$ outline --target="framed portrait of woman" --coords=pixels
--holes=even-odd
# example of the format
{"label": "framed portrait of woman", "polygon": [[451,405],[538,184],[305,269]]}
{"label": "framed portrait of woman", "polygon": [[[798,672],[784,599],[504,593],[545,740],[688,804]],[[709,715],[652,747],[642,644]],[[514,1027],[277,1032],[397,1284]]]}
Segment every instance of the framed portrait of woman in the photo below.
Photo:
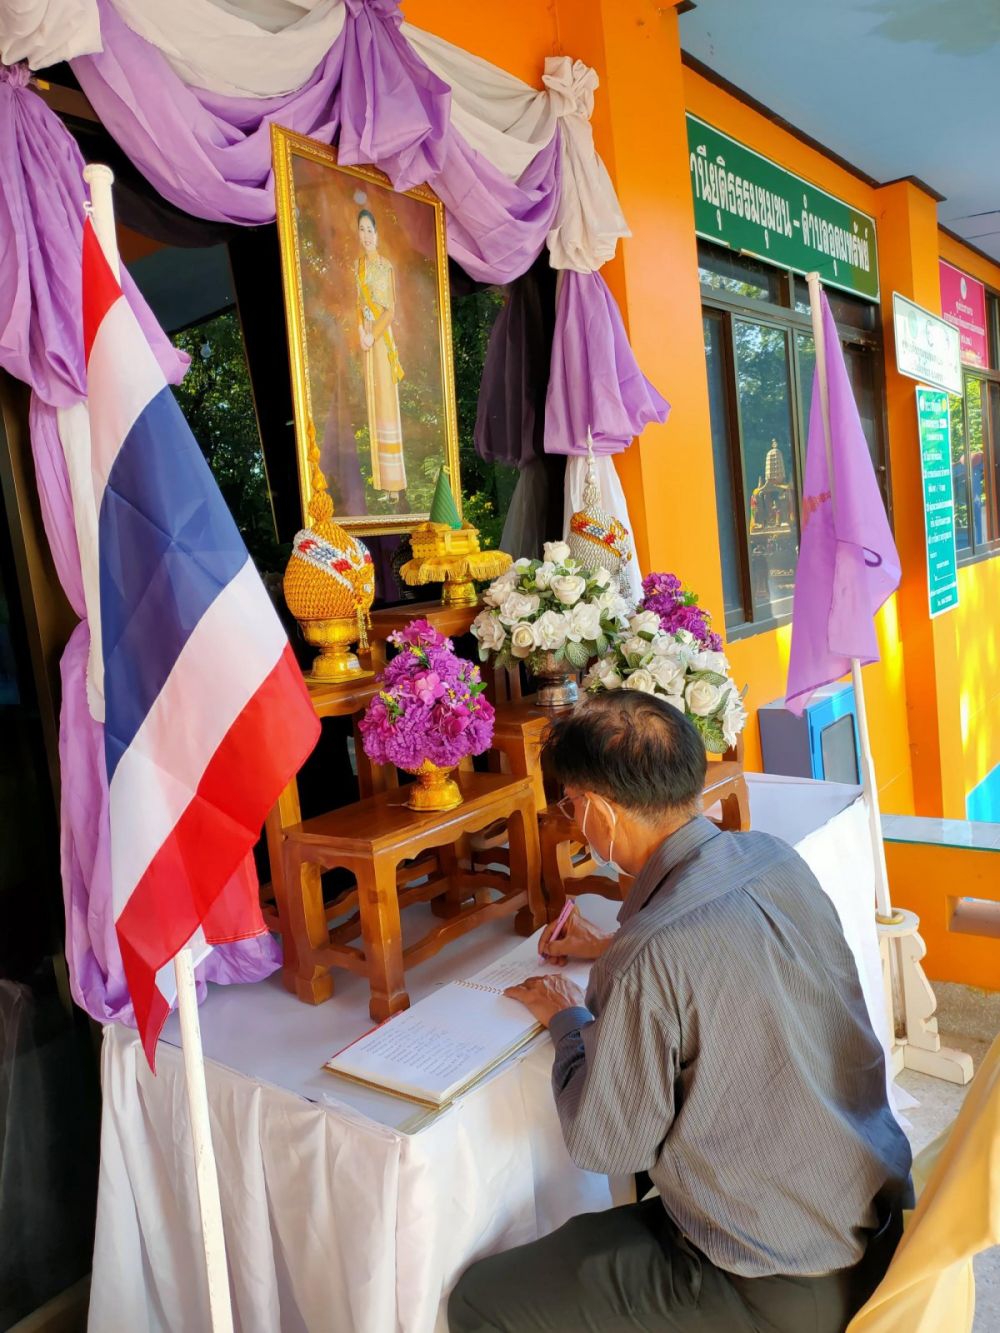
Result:
{"label": "framed portrait of woman", "polygon": [[272,132],[277,213],[291,368],[300,491],[304,516],[310,499],[309,438],[313,432],[339,524],[361,535],[407,532],[427,519],[438,473],[445,464],[460,514],[461,506],[444,206],[428,187],[396,192],[385,175],[372,167],[339,165],[335,149],[274,125]]}

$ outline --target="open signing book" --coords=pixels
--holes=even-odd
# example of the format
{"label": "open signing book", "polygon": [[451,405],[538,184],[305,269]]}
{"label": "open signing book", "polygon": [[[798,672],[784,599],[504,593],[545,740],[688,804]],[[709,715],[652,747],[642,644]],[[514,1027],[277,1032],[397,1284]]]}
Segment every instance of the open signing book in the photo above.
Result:
{"label": "open signing book", "polygon": [[504,989],[535,975],[560,974],[585,989],[591,963],[570,963],[563,968],[543,961],[537,953],[538,934],[475,975],[449,983],[377,1027],[335,1055],[323,1066],[330,1072],[436,1109],[440,1108],[478,1081],[542,1030],[523,1005],[504,996]]}

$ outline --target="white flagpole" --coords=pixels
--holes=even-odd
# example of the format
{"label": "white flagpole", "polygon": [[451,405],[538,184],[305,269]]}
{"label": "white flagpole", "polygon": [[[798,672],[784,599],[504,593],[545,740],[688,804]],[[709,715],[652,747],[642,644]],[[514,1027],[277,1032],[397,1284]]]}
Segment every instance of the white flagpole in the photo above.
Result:
{"label": "white flagpole", "polygon": [[[217,1169],[212,1142],[209,1109],[195,985],[193,960],[190,948],[184,947],[174,959],[186,1084],[209,1298],[212,1333],[234,1333]],[[102,164],[90,164],[84,168],[83,176],[90,188],[92,221],[104,254],[116,277],[121,280],[111,188],[114,178],[110,168]]]}
{"label": "white flagpole", "polygon": [[213,1148],[192,954],[186,946],[175,956],[174,963],[187,1095],[191,1125],[210,1309],[212,1333],[233,1333],[233,1322],[217,1169]]}
{"label": "white flagpole", "polygon": [[[901,915],[892,913],[877,787],[872,754],[862,673],[860,659],[854,658],[851,663],[860,748],[862,785],[868,812],[870,837],[875,867],[876,916],[884,925],[902,920]],[[832,504],[836,509],[836,493],[832,450],[826,353],[820,295],[821,289],[819,274],[814,272],[807,275],[815,350],[818,386],[820,394],[828,477]]]}

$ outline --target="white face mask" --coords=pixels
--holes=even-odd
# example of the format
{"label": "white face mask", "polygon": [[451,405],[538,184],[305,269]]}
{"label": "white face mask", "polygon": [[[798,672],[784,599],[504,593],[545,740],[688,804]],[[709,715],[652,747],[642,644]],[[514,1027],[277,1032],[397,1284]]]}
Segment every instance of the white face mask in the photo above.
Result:
{"label": "white face mask", "polygon": [[[588,838],[588,847],[592,857],[599,867],[612,871],[617,877],[622,873],[621,868],[613,858],[614,844],[617,821],[615,811],[605,799],[598,797],[606,806],[610,816],[612,832],[609,848],[609,854],[607,858],[603,857],[594,847]],[[581,831],[586,839],[586,822],[590,807],[590,798],[587,797],[584,815],[580,825]]]}

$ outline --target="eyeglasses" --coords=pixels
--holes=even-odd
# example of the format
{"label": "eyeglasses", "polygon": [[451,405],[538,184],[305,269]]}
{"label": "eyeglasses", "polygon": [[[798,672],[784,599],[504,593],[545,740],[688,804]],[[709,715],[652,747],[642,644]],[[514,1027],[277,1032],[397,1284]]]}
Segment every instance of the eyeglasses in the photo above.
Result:
{"label": "eyeglasses", "polygon": [[565,796],[556,803],[556,808],[563,817],[571,822],[575,822],[576,818],[575,811],[575,798],[571,796]]}

